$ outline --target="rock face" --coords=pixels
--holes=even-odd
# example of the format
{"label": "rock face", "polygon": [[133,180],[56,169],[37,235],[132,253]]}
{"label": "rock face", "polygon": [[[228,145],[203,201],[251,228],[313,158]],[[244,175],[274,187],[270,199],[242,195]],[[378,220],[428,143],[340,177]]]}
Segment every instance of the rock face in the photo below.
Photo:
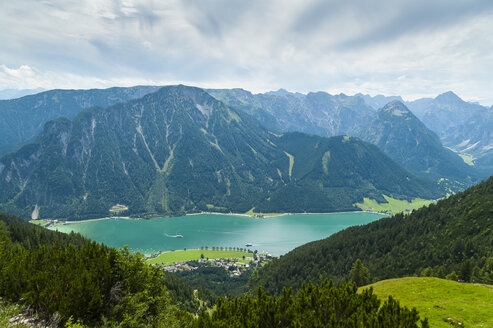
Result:
{"label": "rock face", "polygon": [[290,133],[281,136],[271,133],[245,113],[230,108],[200,89],[182,86],[164,88],[138,99],[104,108],[95,107],[82,111],[71,121],[63,117],[47,123],[35,141],[0,159],[0,209],[23,216],[84,218],[105,216],[113,205],[122,204],[128,207],[127,214],[144,215],[166,215],[205,210],[245,212],[254,207],[258,210],[304,212],[345,210],[354,209],[353,204],[364,197],[380,198],[383,193],[399,198],[421,197],[434,198],[440,195],[434,185],[421,180],[400,167],[377,148],[358,139],[346,137],[326,138]]}
{"label": "rock face", "polygon": [[[378,111],[373,119],[365,129],[361,131],[359,135],[363,140],[375,144],[393,159],[407,169],[420,176],[436,180],[447,179],[449,182],[447,186],[456,189],[461,189],[479,180],[478,173],[453,152],[443,147],[440,140],[436,134],[430,130],[400,101],[392,101]],[[451,185],[453,181],[457,182]]]}
{"label": "rock face", "polygon": [[451,148],[460,153],[470,155],[475,159],[474,164],[486,176],[493,174],[493,166],[490,165],[491,160],[489,158],[493,157],[493,108],[489,108],[473,103],[466,102],[450,91],[433,98],[426,101],[416,102],[409,103],[410,109],[432,130],[437,133],[444,145]]}
{"label": "rock face", "polygon": [[228,105],[246,112],[258,120],[269,129],[277,133],[288,132],[304,132],[326,137],[341,135],[351,135],[354,130],[365,124],[373,114],[375,110],[366,104],[362,97],[351,97],[343,94],[334,96],[324,92],[309,93],[305,95],[298,93],[291,93],[284,90],[262,94],[253,94],[241,89],[224,90],[207,90],[211,95]]}

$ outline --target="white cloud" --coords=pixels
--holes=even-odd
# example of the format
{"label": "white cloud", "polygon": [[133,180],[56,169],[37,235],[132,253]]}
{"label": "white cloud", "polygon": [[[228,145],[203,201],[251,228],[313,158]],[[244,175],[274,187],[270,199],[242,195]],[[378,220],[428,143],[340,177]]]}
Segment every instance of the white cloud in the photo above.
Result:
{"label": "white cloud", "polygon": [[453,90],[466,99],[493,103],[489,88],[493,79],[489,72],[493,71],[493,2],[485,0],[429,1],[380,0],[374,1],[291,1],[171,0],[167,1],[139,0],[18,0],[0,2],[0,88],[79,88],[148,83],[161,84],[178,82],[207,87],[242,87],[255,91],[264,91],[281,87],[302,91],[324,90],[330,92],[399,94],[411,99],[422,96],[433,96],[444,91]]}

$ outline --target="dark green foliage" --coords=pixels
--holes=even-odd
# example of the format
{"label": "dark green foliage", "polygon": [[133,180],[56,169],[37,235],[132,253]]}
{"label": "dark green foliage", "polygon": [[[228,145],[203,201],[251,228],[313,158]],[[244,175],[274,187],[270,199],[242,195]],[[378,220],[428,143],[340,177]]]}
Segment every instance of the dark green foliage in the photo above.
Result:
{"label": "dark green foliage", "polygon": [[355,283],[358,287],[366,285],[370,282],[370,278],[368,268],[363,265],[361,261],[362,260],[357,259],[354,263],[351,269],[350,273],[351,281]]}
{"label": "dark green foliage", "polygon": [[[102,109],[94,108],[84,110],[72,121],[62,118],[47,123],[36,141],[0,159],[0,209],[25,217],[35,216],[38,207],[40,217],[57,217],[75,219],[107,216],[111,207],[116,204],[128,205],[127,214],[137,216],[171,215],[208,210],[207,204],[219,211],[245,212],[256,206],[256,211],[273,212],[308,212],[356,210],[353,204],[362,200],[364,196],[382,200],[382,194],[407,199],[415,197],[434,198],[439,196],[436,186],[420,180],[401,168],[375,147],[354,138],[337,137],[328,139],[297,133],[276,136],[266,130],[246,114],[230,109],[200,89],[182,86],[163,88],[140,99]],[[290,170],[290,155],[293,164]]]}
{"label": "dark green foliage", "polygon": [[294,162],[291,177],[283,174],[284,185],[272,193],[268,199],[256,207],[261,212],[327,212],[345,210],[354,210],[355,200],[367,197],[383,201],[382,193],[386,194],[399,199],[409,199],[417,197],[434,198],[439,195],[438,188],[432,183],[419,179],[400,167],[376,147],[366,143],[357,138],[341,137],[324,138],[300,133],[288,133],[274,140],[283,150],[293,156]]}
{"label": "dark green foliage", "polygon": [[363,226],[349,228],[320,241],[315,241],[299,247],[262,268],[254,278],[251,283],[263,285],[268,293],[279,293],[284,286],[299,288],[303,281],[321,282],[326,276],[337,280],[348,280],[351,267],[356,259],[360,259],[367,266],[374,280],[422,274],[429,266],[427,274],[469,281],[492,283],[493,271],[493,177],[486,181],[465,191],[418,210],[409,215],[398,214],[390,218],[385,218]]}
{"label": "dark green foliage", "polygon": [[[237,298],[220,298],[211,317],[208,311],[202,311],[198,319],[178,308],[172,296],[182,301],[181,306],[193,312],[200,310],[194,290],[177,277],[165,274],[159,268],[146,265],[141,255],[130,253],[127,248],[118,251],[93,242],[87,242],[79,248],[71,244],[60,246],[59,241],[63,243],[73,238],[76,243],[80,243],[82,237],[47,231],[48,237],[37,239],[39,227],[25,223],[20,219],[0,213],[0,296],[11,302],[19,302],[30,307],[43,317],[57,314],[61,319],[60,324],[66,322],[74,327],[74,323],[97,327],[274,327],[317,327],[321,326],[344,327],[362,326],[369,327],[417,327],[418,317],[416,310],[404,308],[390,298],[382,305],[370,289],[358,295],[356,285],[345,285],[336,289],[331,282],[325,281],[319,287],[310,283],[295,295],[285,289],[281,297],[268,296],[260,289],[255,297],[244,295]],[[14,242],[9,236],[17,223],[25,228],[17,231],[18,241]],[[22,247],[28,239],[33,243],[40,240],[45,244],[28,248]],[[208,291],[198,287],[198,296],[202,297]],[[220,273],[214,270],[207,278]],[[203,268],[218,269],[227,274],[223,268]],[[427,328],[426,322],[420,326]]]}
{"label": "dark green foliage", "polygon": [[181,278],[184,282],[200,290],[202,295],[200,298],[204,300],[208,300],[210,304],[215,303],[215,295],[220,296],[239,296],[248,291],[247,285],[253,269],[251,269],[237,277],[230,277],[227,271],[220,267],[216,267],[200,266],[199,268],[189,271],[179,271],[173,274]]}
{"label": "dark green foliage", "polygon": [[6,231],[8,231],[8,239],[28,250],[32,250],[42,245],[45,246],[53,246],[55,243],[62,247],[68,246],[70,244],[80,248],[88,243],[89,240],[77,233],[78,234],[72,232],[69,234],[60,233],[45,229],[30,223],[18,217],[0,212],[0,219],[5,225]]}
{"label": "dark green foliage", "polygon": [[[109,326],[118,325],[122,327],[153,326],[171,326],[187,322],[191,323],[191,317],[179,310],[168,293],[164,283],[165,278],[162,272],[156,268],[150,267],[144,263],[142,256],[132,254],[126,249],[118,251],[93,242],[86,241],[79,249],[69,242],[72,238],[77,245],[81,243],[81,236],[70,236],[50,231],[39,233],[39,227],[24,223],[24,229],[17,229],[12,221],[23,221],[0,213],[0,296],[10,301],[19,302],[30,307],[40,315],[45,317],[58,313],[64,322],[71,317],[89,326]],[[9,236],[15,229],[18,241],[13,241]]]}
{"label": "dark green foliage", "polygon": [[284,289],[280,297],[268,296],[260,287],[254,296],[245,295],[238,298],[219,299],[215,310],[211,315],[205,312],[201,314],[198,320],[198,327],[328,327],[428,327],[427,321],[419,322],[419,317],[415,309],[410,310],[400,306],[398,302],[390,298],[382,304],[373,293],[371,289],[366,290],[359,294],[355,285],[345,285],[336,289],[331,282],[325,281],[318,285],[307,284],[294,296],[291,290]]}

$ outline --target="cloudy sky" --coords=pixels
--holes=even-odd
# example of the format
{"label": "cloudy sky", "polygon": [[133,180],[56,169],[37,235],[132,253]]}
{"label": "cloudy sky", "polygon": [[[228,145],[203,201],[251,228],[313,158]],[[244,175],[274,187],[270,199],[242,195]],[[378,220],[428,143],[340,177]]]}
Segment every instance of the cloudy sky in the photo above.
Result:
{"label": "cloudy sky", "polygon": [[86,88],[148,84],[172,84],[181,83],[206,87],[239,87],[258,92],[282,88],[302,92],[323,90],[332,93],[401,95],[408,100],[452,90],[464,99],[488,105],[493,104],[493,0],[348,0],[344,1],[314,0],[289,1],[285,0],[182,0],[0,0],[0,89],[63,88]]}

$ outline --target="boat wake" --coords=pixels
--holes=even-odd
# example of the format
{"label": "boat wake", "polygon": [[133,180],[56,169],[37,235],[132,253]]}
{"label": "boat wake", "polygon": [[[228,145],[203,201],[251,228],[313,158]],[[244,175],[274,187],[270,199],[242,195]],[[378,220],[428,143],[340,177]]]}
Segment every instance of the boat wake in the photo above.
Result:
{"label": "boat wake", "polygon": [[183,235],[179,234],[175,235],[169,235],[165,233],[165,236],[171,238],[183,238]]}

